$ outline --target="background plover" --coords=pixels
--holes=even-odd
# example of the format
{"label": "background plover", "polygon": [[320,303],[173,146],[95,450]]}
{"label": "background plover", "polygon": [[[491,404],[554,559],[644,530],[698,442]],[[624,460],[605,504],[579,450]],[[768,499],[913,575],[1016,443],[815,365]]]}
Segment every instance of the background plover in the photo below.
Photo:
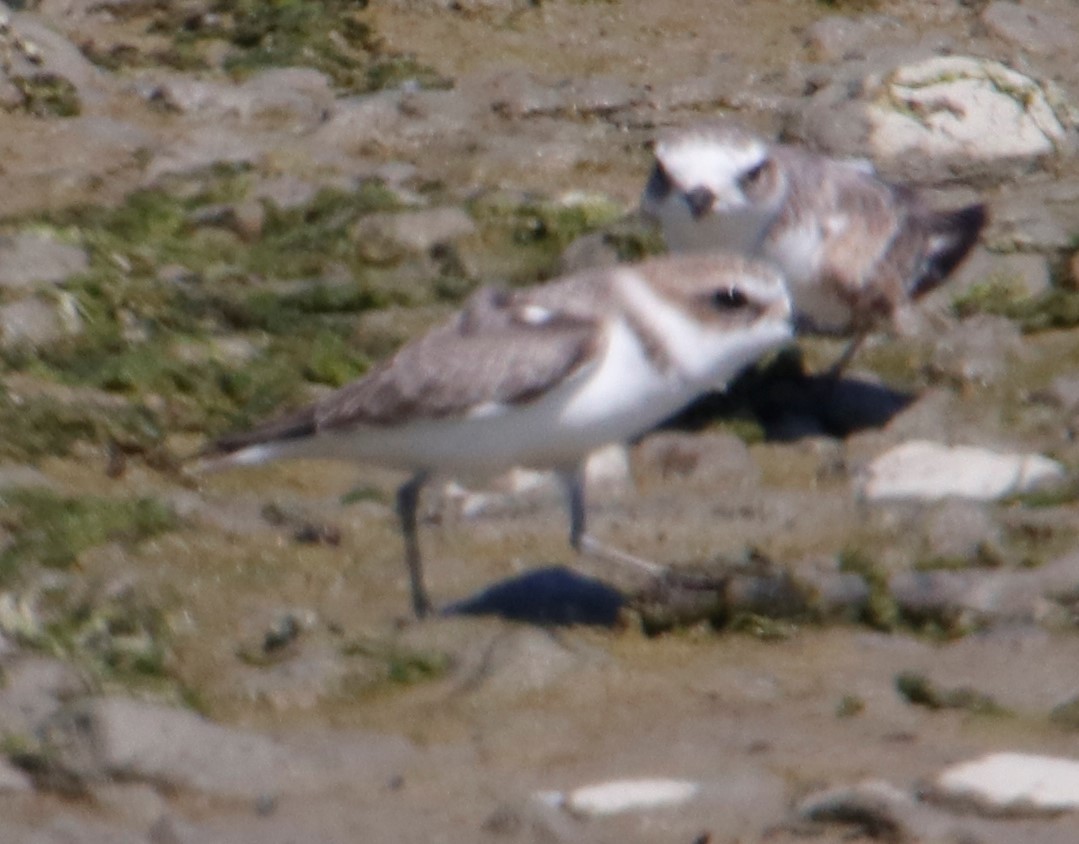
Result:
{"label": "background plover", "polygon": [[248,432],[222,438],[206,450],[202,469],[257,464],[283,458],[319,458],[379,463],[411,472],[396,497],[415,611],[421,617],[432,608],[423,581],[416,531],[417,502],[423,484],[433,475],[471,476],[496,473],[516,465],[556,469],[563,482],[570,515],[570,542],[577,550],[589,550],[595,541],[586,535],[582,462],[589,452],[607,443],[629,439],[647,431],[704,392],[724,387],[739,371],[791,337],[790,300],[778,272],[767,265],[728,255],[662,257],[641,264],[584,272],[526,290],[507,291],[485,288],[475,293],[452,319],[409,343],[362,378],[309,405]]}
{"label": "background plover", "polygon": [[988,215],[982,203],[942,212],[928,207],[913,190],[882,180],[867,160],[835,160],[796,146],[772,144],[734,123],[718,122],[675,132],[659,139],[655,147],[655,163],[640,203],[643,213],[658,220],[669,248],[673,252],[724,249],[774,262],[787,277],[798,330],[855,336],[855,340],[837,363],[837,369],[846,363],[864,333],[895,318],[906,304],[936,287],[955,269],[975,243]]}

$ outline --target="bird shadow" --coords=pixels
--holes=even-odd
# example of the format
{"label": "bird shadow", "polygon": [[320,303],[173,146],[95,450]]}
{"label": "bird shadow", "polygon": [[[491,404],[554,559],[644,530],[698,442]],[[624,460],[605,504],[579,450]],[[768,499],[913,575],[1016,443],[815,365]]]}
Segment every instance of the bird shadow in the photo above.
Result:
{"label": "bird shadow", "polygon": [[492,615],[511,620],[543,626],[581,625],[612,628],[618,625],[625,598],[621,592],[602,581],[581,574],[564,566],[547,566],[498,582],[470,596],[446,606],[439,611],[442,616],[467,615]]}
{"label": "bird shadow", "polygon": [[724,392],[705,395],[663,424],[663,429],[698,430],[719,419],[749,419],[758,421],[767,440],[786,442],[812,436],[827,436],[843,438],[864,430],[882,428],[917,399],[916,393],[897,390],[882,384],[854,377],[807,373],[799,351],[795,349],[780,354],[765,367],[752,369],[743,374]]}

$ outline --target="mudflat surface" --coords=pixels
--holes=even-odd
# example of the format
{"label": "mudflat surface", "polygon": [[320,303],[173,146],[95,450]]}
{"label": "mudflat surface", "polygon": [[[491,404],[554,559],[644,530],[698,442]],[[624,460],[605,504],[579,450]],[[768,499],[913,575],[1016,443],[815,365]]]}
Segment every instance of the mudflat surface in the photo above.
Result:
{"label": "mudflat surface", "polygon": [[[872,338],[837,391],[805,378],[839,354],[839,341],[811,338],[727,404],[714,402],[684,421],[695,432],[659,431],[628,449],[628,469],[592,486],[589,517],[597,536],[683,574],[668,593],[644,595],[567,548],[565,516],[549,482],[519,494],[431,489],[420,525],[430,591],[445,606],[524,581],[525,604],[579,602],[576,624],[545,624],[481,614],[411,621],[390,471],[303,463],[192,478],[181,463],[208,439],[345,382],[446,314],[479,283],[528,284],[559,274],[571,243],[579,261],[653,250],[656,238],[632,219],[656,131],[726,112],[769,134],[793,131],[816,90],[932,53],[994,58],[1054,86],[1066,123],[1079,99],[1079,24],[1079,8],[1067,0],[1012,5],[940,1],[859,3],[588,0],[289,4],[151,4],[43,0],[12,12],[4,29],[0,126],[0,323],[3,351],[0,447],[0,734],[0,840],[46,842],[656,841],[1075,841],[1074,814],[965,812],[926,795],[945,766],[1000,750],[1079,758],[1074,716],[1079,529],[1076,495],[1079,177],[1069,151],[1004,171],[924,185],[945,204],[982,196],[994,209],[984,248],[923,308],[923,320],[908,336]],[[909,439],[1054,458],[1064,478],[1049,492],[990,501],[867,502],[861,492],[870,463]],[[690,802],[590,819],[564,810],[552,794],[610,780],[661,778],[699,783]],[[803,800],[883,780],[908,800],[813,816]],[[629,597],[608,626],[617,596],[568,570],[626,585]]]}

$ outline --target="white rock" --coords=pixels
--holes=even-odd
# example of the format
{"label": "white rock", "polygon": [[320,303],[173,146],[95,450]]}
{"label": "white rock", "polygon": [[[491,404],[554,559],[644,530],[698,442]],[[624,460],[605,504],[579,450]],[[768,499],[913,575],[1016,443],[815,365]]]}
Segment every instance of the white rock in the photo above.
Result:
{"label": "white rock", "polygon": [[948,768],[939,775],[934,785],[935,796],[964,802],[973,801],[989,809],[1013,811],[1020,810],[1054,812],[1079,809],[1079,761],[1073,759],[1005,752],[992,754]]}
{"label": "white rock", "polygon": [[642,811],[682,804],[696,796],[700,790],[699,784],[691,781],[667,779],[643,779],[639,780],[616,780],[578,788],[566,796],[565,807],[573,813],[588,816],[604,816],[630,811]]}
{"label": "white rock", "polygon": [[1005,159],[1032,159],[1052,154],[1064,146],[1067,133],[1042,87],[1034,80],[995,61],[959,56],[936,57],[897,68],[883,80],[877,99],[866,107],[870,142],[875,157],[884,161],[917,157],[948,160],[958,165],[967,160],[976,163]]}
{"label": "white rock", "polygon": [[968,446],[950,446],[923,440],[910,440],[879,456],[866,468],[860,491],[869,500],[909,499],[936,500],[951,496],[980,500],[993,500],[1007,495],[1028,491],[1044,483],[1064,478],[1065,470],[1059,463],[1036,454],[997,453],[986,449]]}

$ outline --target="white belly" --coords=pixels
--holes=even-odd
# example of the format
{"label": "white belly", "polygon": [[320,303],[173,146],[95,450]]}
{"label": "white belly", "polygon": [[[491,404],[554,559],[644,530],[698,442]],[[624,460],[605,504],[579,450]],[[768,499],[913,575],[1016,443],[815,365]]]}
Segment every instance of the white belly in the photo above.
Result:
{"label": "white belly", "polygon": [[691,401],[703,388],[690,386],[677,376],[657,371],[645,355],[633,333],[621,323],[613,328],[601,361],[530,402],[485,408],[467,416],[421,420],[394,426],[361,426],[342,433],[325,433],[305,441],[285,444],[283,450],[268,456],[323,457],[376,463],[409,470],[422,469],[453,475],[491,474],[516,465],[540,468],[572,464],[602,445],[631,438],[653,427]]}

